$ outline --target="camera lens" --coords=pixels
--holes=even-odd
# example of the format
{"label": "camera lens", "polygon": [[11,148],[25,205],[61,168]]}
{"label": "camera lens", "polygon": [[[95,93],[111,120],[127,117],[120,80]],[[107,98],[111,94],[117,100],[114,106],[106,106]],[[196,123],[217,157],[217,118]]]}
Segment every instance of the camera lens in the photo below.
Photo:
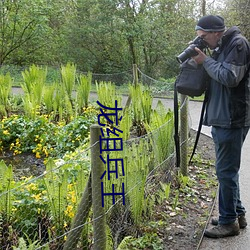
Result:
{"label": "camera lens", "polygon": [[198,54],[195,50],[194,48],[197,46],[193,44],[192,43],[189,47],[184,50],[181,54],[177,56],[177,60],[179,63],[183,63],[185,61],[189,58],[194,56]]}

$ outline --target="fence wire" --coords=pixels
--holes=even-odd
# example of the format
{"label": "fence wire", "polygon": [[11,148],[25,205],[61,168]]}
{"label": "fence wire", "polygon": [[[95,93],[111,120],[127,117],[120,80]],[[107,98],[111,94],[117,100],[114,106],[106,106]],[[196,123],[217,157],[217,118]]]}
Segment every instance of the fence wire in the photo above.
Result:
{"label": "fence wire", "polygon": [[[173,135],[173,116],[169,121],[150,132],[140,137],[132,138],[124,142],[122,152],[112,152],[107,155],[111,158],[124,158],[124,173],[119,169],[119,179],[113,175],[108,179],[107,174],[103,180],[105,193],[112,193],[113,183],[118,197],[110,195],[104,197],[104,215],[94,219],[92,204],[94,199],[93,195],[93,189],[100,188],[100,183],[93,183],[91,177],[91,164],[90,160],[91,152],[95,144],[86,149],[80,149],[74,153],[75,158],[66,157],[56,161],[49,159],[45,165],[39,166],[44,172],[37,176],[33,176],[16,179],[15,172],[2,161],[0,169],[1,186],[0,201],[0,249],[50,249],[54,250],[61,249],[93,249],[94,244],[98,241],[105,241],[106,249],[116,249],[130,237],[134,237],[143,232],[138,232],[138,228],[141,222],[150,218],[156,202],[161,196],[161,183],[171,183],[175,162],[175,157]],[[94,224],[105,219],[105,234],[94,241]],[[141,73],[143,83],[151,86],[159,82]],[[20,182],[19,187],[11,188],[16,181]],[[101,74],[94,79],[104,80]],[[124,184],[125,196],[121,196],[123,185]],[[102,201],[99,199],[100,209],[102,209]],[[115,168],[114,162],[111,167]]]}

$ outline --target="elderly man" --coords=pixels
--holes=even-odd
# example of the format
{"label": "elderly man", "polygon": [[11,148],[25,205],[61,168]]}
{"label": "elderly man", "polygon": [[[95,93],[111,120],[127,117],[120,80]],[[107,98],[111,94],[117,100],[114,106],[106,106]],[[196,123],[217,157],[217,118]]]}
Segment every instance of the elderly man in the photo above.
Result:
{"label": "elderly man", "polygon": [[213,227],[204,231],[207,237],[217,238],[238,235],[241,228],[245,228],[247,224],[245,216],[245,210],[240,199],[239,182],[239,174],[242,146],[249,129],[250,123],[250,81],[249,76],[250,66],[250,48],[249,43],[237,27],[232,27],[227,30],[225,29],[224,20],[221,16],[208,15],[201,18],[198,22],[195,28],[197,35],[204,39],[208,46],[213,52],[211,57],[207,56],[201,50],[195,48],[199,55],[192,57],[196,62],[203,65],[211,79],[208,89],[208,99],[204,121],[204,125],[212,126],[212,135],[215,146],[216,158],[216,172],[219,183],[219,218],[212,220]]}

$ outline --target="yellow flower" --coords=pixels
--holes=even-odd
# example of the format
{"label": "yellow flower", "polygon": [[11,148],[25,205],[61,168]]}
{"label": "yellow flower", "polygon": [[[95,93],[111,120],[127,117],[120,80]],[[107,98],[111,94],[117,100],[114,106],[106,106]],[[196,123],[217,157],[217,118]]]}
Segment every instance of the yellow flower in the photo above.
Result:
{"label": "yellow flower", "polygon": [[30,184],[26,186],[26,189],[29,191],[33,191],[37,190],[37,185],[33,183],[30,183]]}
{"label": "yellow flower", "polygon": [[42,150],[46,157],[48,157],[48,155],[49,155],[46,147],[43,147],[43,150]]}
{"label": "yellow flower", "polygon": [[36,152],[36,158],[41,158],[41,156],[39,152]]}
{"label": "yellow flower", "polygon": [[65,215],[70,216],[68,217],[72,218],[74,217],[73,206],[72,205],[68,205],[66,209],[66,211],[64,211]]}
{"label": "yellow flower", "polygon": [[38,194],[34,195],[31,196],[37,201],[40,201],[41,199],[41,193]]}
{"label": "yellow flower", "polygon": [[5,135],[9,135],[10,134],[8,130],[4,130],[3,133]]}
{"label": "yellow flower", "polygon": [[76,196],[75,195],[71,197],[71,199],[72,203],[76,203]]}
{"label": "yellow flower", "polygon": [[17,208],[13,207],[12,209],[12,213],[13,212],[17,211]]}

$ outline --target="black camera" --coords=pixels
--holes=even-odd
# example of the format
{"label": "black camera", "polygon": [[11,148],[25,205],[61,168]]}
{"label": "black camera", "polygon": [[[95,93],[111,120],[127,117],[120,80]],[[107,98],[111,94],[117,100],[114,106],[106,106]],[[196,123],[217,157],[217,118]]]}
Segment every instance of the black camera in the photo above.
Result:
{"label": "black camera", "polygon": [[181,54],[177,56],[177,59],[179,63],[182,63],[189,58],[199,54],[195,51],[195,47],[200,48],[198,49],[202,50],[208,47],[206,46],[208,45],[201,37],[197,36],[190,44]]}

